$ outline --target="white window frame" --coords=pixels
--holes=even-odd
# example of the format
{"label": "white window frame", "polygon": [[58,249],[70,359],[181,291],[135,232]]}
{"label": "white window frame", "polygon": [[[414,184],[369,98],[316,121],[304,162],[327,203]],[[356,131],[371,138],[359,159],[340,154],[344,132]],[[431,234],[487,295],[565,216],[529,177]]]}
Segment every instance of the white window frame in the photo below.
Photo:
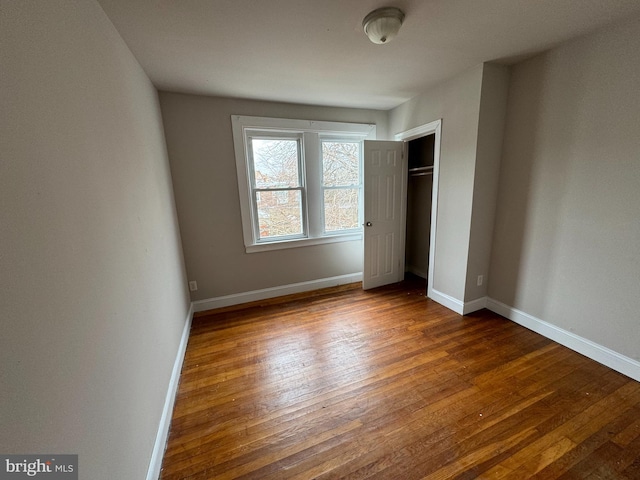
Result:
{"label": "white window frame", "polygon": [[[331,232],[324,233],[321,141],[330,139],[350,141],[376,140],[376,124],[368,124],[333,122],[231,115],[232,127],[245,250],[249,253],[347,241],[362,240],[362,228],[345,231]],[[255,228],[257,223],[253,206],[249,144],[248,139],[253,136],[301,135],[302,172],[306,199],[303,204],[303,225],[304,237],[259,240]]]}
{"label": "white window frame", "polygon": [[[307,238],[306,229],[307,222],[306,217],[307,210],[306,205],[307,190],[304,168],[303,138],[302,134],[296,133],[292,134],[288,132],[265,132],[262,130],[251,130],[247,129],[245,132],[245,140],[247,144],[247,170],[249,177],[248,184],[250,191],[251,202],[250,202],[253,237],[258,245],[275,241],[285,241],[295,239]],[[296,141],[297,147],[298,174],[299,186],[288,188],[258,188],[255,184],[255,179],[254,164],[253,151],[249,146],[252,139],[267,140],[265,139],[281,140],[292,140]],[[301,233],[276,237],[269,239],[260,239],[259,224],[257,217],[257,193],[266,191],[299,191],[301,204]]]}

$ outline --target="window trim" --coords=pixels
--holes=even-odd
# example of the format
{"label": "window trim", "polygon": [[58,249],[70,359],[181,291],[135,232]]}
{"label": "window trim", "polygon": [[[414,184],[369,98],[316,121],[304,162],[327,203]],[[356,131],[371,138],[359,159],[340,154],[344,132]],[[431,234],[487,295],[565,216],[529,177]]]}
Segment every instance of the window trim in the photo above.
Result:
{"label": "window trim", "polygon": [[[317,168],[310,168],[308,154],[317,155],[321,166],[321,139],[332,138],[346,140],[376,140],[376,124],[370,124],[335,122],[232,115],[231,117],[239,195],[245,249],[248,253],[358,240],[362,240],[362,231],[349,230],[343,233],[335,232],[325,233],[323,226],[323,209],[316,204],[321,200],[315,197],[322,194],[322,171],[316,172]],[[261,134],[286,135],[298,134],[302,136],[301,145],[301,158],[304,180],[307,190],[307,197],[304,207],[306,237],[301,237],[272,240],[258,240],[254,229],[255,221],[251,198],[251,178],[249,158],[250,145],[247,140],[253,130]],[[310,212],[317,209],[317,213]]]}

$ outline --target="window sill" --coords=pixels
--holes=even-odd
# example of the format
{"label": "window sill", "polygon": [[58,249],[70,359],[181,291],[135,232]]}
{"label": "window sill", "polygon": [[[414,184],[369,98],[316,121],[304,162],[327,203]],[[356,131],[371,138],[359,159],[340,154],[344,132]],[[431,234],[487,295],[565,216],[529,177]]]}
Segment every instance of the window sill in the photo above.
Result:
{"label": "window sill", "polygon": [[316,245],[337,243],[355,241],[361,241],[363,237],[361,233],[351,233],[353,234],[328,236],[313,238],[308,238],[256,244],[246,246],[246,253],[253,253],[276,250],[304,247]]}

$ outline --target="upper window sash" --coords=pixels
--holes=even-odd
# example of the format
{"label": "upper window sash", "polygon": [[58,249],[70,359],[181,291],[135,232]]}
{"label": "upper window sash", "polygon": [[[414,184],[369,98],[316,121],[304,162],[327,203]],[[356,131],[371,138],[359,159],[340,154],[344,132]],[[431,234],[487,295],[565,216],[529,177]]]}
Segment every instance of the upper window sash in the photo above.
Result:
{"label": "upper window sash", "polygon": [[[344,137],[326,137],[322,136],[320,139],[320,146],[321,166],[323,169],[322,184],[323,188],[329,188],[354,187],[358,187],[362,186],[363,166],[363,144],[362,139]],[[324,167],[325,157],[323,148],[325,143],[329,144],[332,143],[338,144],[342,143],[349,144],[356,144],[358,149],[358,162],[357,181],[354,183],[341,183],[337,184],[326,181],[324,174]]]}
{"label": "upper window sash", "polygon": [[[248,171],[250,178],[252,188],[266,190],[270,189],[289,188],[295,188],[302,187],[304,183],[302,136],[294,136],[276,135],[267,137],[263,135],[248,135],[247,138],[249,144],[247,152],[249,162]],[[255,176],[256,169],[256,160],[254,157],[256,143],[263,141],[277,141],[279,140],[296,142],[296,166],[297,180],[295,184],[286,185],[282,184],[278,186],[260,185]]]}

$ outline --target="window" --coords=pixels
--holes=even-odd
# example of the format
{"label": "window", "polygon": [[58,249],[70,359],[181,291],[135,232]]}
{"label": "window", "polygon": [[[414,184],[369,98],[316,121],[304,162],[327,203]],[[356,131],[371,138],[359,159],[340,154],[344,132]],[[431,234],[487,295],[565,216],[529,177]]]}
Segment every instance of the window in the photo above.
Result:
{"label": "window", "polygon": [[247,252],[252,252],[342,241],[362,239],[362,140],[375,138],[375,125],[279,119],[258,117],[232,116],[232,121],[245,247]]}
{"label": "window", "polygon": [[252,176],[251,181],[251,187],[256,220],[257,241],[262,241],[268,239],[283,239],[304,236],[303,208],[305,193],[301,172],[300,138],[267,137],[251,136],[247,138],[250,143],[249,155],[251,160],[249,171]]}
{"label": "window", "polygon": [[351,141],[322,140],[322,171],[324,233],[341,232],[358,229],[360,224],[359,218],[361,190],[361,142]]}

